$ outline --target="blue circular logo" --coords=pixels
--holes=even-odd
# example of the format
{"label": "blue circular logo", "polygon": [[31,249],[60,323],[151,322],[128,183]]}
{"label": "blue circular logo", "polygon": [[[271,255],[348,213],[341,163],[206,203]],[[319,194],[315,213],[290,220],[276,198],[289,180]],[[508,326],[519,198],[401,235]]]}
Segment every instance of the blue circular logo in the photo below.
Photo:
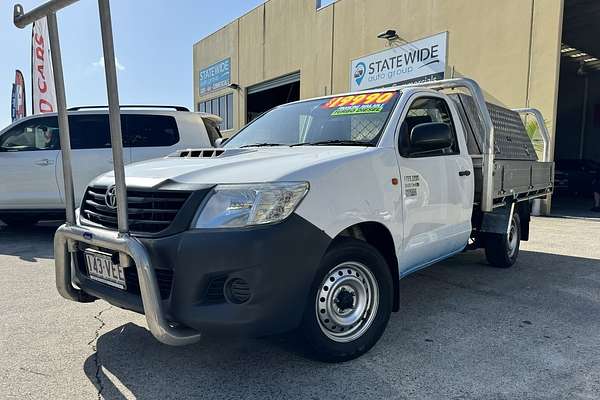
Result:
{"label": "blue circular logo", "polygon": [[366,73],[366,67],[365,63],[361,62],[360,62],[354,67],[353,78],[354,78],[357,85],[360,85]]}

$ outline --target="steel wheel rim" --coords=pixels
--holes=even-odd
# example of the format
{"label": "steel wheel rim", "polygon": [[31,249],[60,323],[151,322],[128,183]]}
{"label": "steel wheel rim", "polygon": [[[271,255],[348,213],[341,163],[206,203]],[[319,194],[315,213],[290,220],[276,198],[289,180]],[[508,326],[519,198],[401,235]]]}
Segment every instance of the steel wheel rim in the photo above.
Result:
{"label": "steel wheel rim", "polygon": [[337,342],[350,342],[362,336],[370,327],[377,313],[379,296],[379,290],[377,282],[373,274],[364,264],[357,262],[344,262],[331,269],[326,275],[321,283],[317,292],[315,307],[316,314],[320,329],[330,339]]}
{"label": "steel wheel rim", "polygon": [[513,219],[509,232],[508,237],[508,254],[509,258],[512,258],[515,254],[518,242],[518,237],[514,221]]}

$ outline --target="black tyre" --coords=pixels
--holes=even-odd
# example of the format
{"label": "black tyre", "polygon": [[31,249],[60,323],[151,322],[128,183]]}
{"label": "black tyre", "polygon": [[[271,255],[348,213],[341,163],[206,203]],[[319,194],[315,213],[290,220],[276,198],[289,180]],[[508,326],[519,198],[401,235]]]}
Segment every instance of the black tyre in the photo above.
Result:
{"label": "black tyre", "polygon": [[33,215],[21,214],[12,214],[10,215],[0,215],[0,220],[5,224],[12,228],[29,227],[36,224],[39,220],[39,217]]}
{"label": "black tyre", "polygon": [[372,348],[382,335],[388,323],[393,303],[393,285],[390,271],[385,260],[374,247],[362,241],[344,238],[329,249],[322,260],[320,268],[313,284],[304,314],[301,330],[315,358],[327,362],[341,362],[357,358]]}
{"label": "black tyre", "polygon": [[519,252],[521,236],[521,230],[519,214],[515,212],[513,215],[511,225],[508,234],[488,234],[485,240],[485,252],[487,260],[492,266],[500,268],[509,268],[516,262]]}

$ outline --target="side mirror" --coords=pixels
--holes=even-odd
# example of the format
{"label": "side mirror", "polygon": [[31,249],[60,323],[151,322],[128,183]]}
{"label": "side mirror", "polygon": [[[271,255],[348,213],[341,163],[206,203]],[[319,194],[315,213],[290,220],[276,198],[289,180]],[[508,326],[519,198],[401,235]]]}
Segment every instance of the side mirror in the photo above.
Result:
{"label": "side mirror", "polygon": [[445,149],[451,147],[453,143],[453,137],[451,128],[448,124],[433,122],[431,123],[425,123],[414,126],[410,134],[410,153],[419,153]]}
{"label": "side mirror", "polygon": [[217,138],[215,141],[215,147],[219,148],[223,146],[227,140],[227,138]]}

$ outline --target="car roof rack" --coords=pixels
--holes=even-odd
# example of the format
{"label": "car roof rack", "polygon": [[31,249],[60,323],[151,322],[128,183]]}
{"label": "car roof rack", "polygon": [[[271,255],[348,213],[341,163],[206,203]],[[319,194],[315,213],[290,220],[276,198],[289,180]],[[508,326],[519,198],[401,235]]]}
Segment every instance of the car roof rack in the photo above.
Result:
{"label": "car roof rack", "polygon": [[[120,108],[153,108],[151,109],[162,108],[173,109],[177,111],[186,112],[191,111],[186,107],[182,106],[164,105],[120,105]],[[108,106],[102,105],[96,106],[80,106],[72,107],[68,108],[68,111],[77,111],[89,109],[95,109],[108,108]]]}

